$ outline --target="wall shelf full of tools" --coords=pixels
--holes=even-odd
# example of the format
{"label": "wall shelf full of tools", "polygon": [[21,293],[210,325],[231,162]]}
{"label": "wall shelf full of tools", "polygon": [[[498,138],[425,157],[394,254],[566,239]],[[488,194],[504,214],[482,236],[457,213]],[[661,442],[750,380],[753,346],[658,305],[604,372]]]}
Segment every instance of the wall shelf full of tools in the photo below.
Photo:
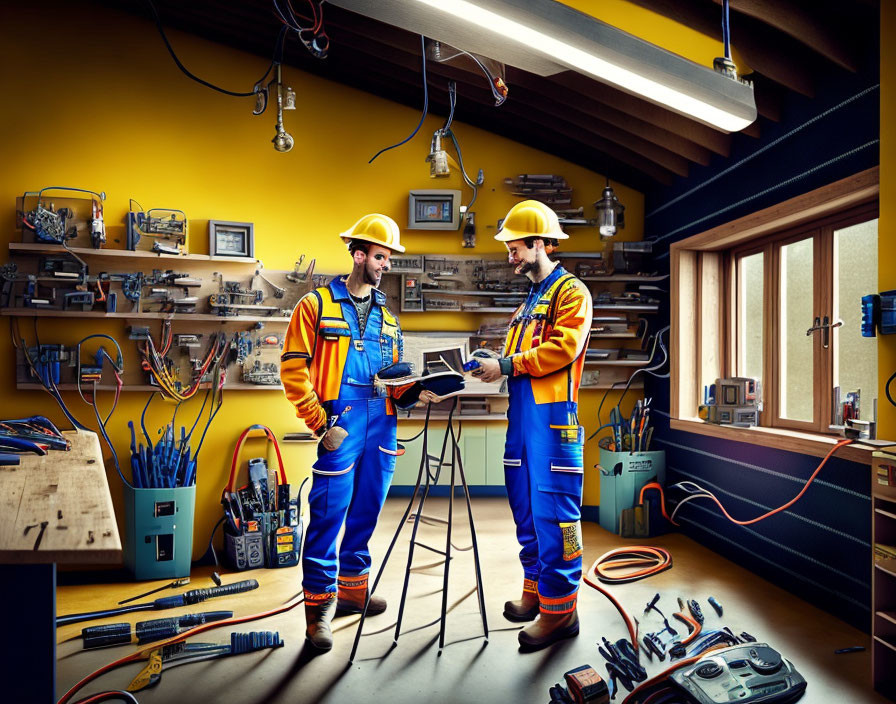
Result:
{"label": "wall shelf full of tools", "polygon": [[[28,194],[18,200],[18,223],[22,241],[9,243],[9,259],[0,269],[0,314],[9,316],[17,351],[17,389],[46,388],[48,383],[61,390],[97,385],[97,390],[155,390],[175,398],[211,382],[212,362],[225,369],[224,384],[228,389],[279,389],[279,355],[286,326],[296,302],[314,285],[313,263],[303,267],[301,258],[292,271],[265,270],[261,261],[245,256],[214,256],[185,253],[186,221],[172,216],[158,223],[151,218],[127,217],[148,231],[155,229],[161,234],[141,238],[152,245],[144,249],[128,224],[128,249],[106,248],[104,225],[101,238],[96,235],[98,217],[102,223],[101,199],[76,197],[30,202]],[[99,320],[115,320],[123,329],[121,334],[111,331],[130,359],[129,346],[135,345],[137,362],[118,367],[98,352],[93,359],[63,339],[53,338],[59,319],[79,320],[79,336],[87,324],[100,326]],[[167,236],[171,244],[158,245]],[[34,322],[19,321],[29,316]]]}

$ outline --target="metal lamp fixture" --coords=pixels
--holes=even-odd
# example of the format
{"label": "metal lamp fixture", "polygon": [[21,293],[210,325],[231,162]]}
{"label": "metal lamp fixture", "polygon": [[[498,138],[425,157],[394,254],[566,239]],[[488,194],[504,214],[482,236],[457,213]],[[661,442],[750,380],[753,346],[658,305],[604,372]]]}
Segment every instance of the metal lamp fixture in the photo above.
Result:
{"label": "metal lamp fixture", "polygon": [[281,66],[277,63],[276,70],[277,104],[277,113],[276,134],[272,141],[277,152],[288,152],[294,147],[294,139],[290,134],[286,132],[283,123],[283,109],[295,109],[295,94],[291,88],[283,86],[281,78]]}
{"label": "metal lamp fixture", "polygon": [[548,76],[571,69],[590,76],[720,130],[730,132],[742,130],[756,120],[757,112],[752,84],[734,77],[730,71],[717,71],[690,61],[553,0],[357,0],[329,0],[333,4],[402,28],[543,76]]}
{"label": "metal lamp fixture", "polygon": [[447,154],[442,148],[441,144],[442,130],[438,129],[433,135],[430,152],[425,161],[430,163],[430,178],[447,177],[450,173]]}
{"label": "metal lamp fixture", "polygon": [[608,239],[616,235],[618,229],[624,229],[624,214],[625,206],[620,203],[608,179],[600,200],[593,203],[598,213],[598,222],[599,232],[601,239]]}

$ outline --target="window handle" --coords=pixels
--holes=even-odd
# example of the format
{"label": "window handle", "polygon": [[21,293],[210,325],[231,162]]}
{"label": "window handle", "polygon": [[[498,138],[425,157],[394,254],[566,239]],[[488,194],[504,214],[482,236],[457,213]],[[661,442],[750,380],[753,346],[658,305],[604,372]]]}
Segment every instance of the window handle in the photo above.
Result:
{"label": "window handle", "polygon": [[828,349],[830,345],[830,329],[843,326],[843,321],[840,319],[832,323],[829,316],[824,316],[823,320],[819,317],[815,317],[813,326],[807,330],[807,336],[808,336],[817,331],[822,331],[822,343],[824,349]]}
{"label": "window handle", "polygon": [[830,340],[830,330],[843,325],[843,321],[840,319],[832,323],[828,316],[824,316],[822,328],[823,328],[822,335],[823,338],[822,343],[824,349],[828,349]]}

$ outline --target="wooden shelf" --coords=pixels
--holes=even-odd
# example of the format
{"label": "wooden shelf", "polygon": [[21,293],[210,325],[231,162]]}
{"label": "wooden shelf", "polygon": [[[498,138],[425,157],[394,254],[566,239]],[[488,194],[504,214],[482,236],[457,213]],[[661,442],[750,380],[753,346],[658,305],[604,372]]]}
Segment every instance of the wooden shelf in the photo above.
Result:
{"label": "wooden shelf", "polygon": [[226,323],[231,322],[265,322],[288,323],[291,318],[276,316],[220,316],[211,314],[193,313],[174,313],[152,312],[137,313],[131,312],[114,312],[66,310],[39,308],[5,308],[0,310],[0,315],[22,317],[99,318],[135,320],[145,319],[168,320],[179,322],[193,321]]}
{"label": "wooden shelf", "polygon": [[188,261],[222,262],[259,265],[261,261],[250,257],[234,257],[193,254],[174,255],[174,254],[155,253],[143,250],[109,249],[98,249],[78,247],[66,248],[60,245],[37,243],[14,243],[9,243],[9,250],[13,252],[59,254],[69,252],[82,256],[116,258],[124,257]]}
{"label": "wooden shelf", "polygon": [[[578,388],[581,390],[605,390],[613,388],[621,392],[624,387],[624,380],[620,380],[617,382],[613,382],[617,384],[614,388],[613,383],[599,383],[595,385],[583,385]],[[635,381],[629,388],[632,390],[643,389],[643,383],[639,381]]]}
{"label": "wooden shelf", "polygon": [[599,338],[608,338],[631,339],[638,337],[634,332],[629,331],[624,333],[604,333],[594,332],[592,329],[591,336],[592,339]]}
{"label": "wooden shelf", "polygon": [[570,252],[556,251],[552,254],[558,258],[601,258],[604,256],[604,252]]}
{"label": "wooden shelf", "polygon": [[875,635],[873,636],[873,640],[889,649],[891,651],[896,652],[896,644],[891,643],[884,639],[880,637]]}
{"label": "wooden shelf", "polygon": [[[422,292],[424,296],[429,295],[445,295],[468,296],[506,297],[513,297],[526,298],[527,291],[517,292],[507,292],[472,290],[445,290],[427,289],[423,288]],[[414,300],[407,297],[405,300]]]}
{"label": "wooden shelf", "polygon": [[[477,307],[475,308],[463,308],[459,311],[454,312],[475,313],[511,313],[518,309],[515,307]],[[430,309],[422,312],[434,312],[439,309]]]}
{"label": "wooden shelf", "polygon": [[579,277],[581,281],[586,282],[645,282],[645,283],[662,281],[668,279],[669,275],[646,276],[626,274],[614,274],[610,275],[599,275]]}
{"label": "wooden shelf", "polygon": [[[236,390],[283,390],[283,385],[262,385],[243,383],[226,383],[223,391]],[[160,387],[148,384],[132,385],[127,385],[122,386],[122,391],[160,391]],[[37,383],[23,383],[17,382],[16,388],[20,390],[45,390],[43,386]],[[59,391],[77,391],[77,385],[73,383],[57,384]],[[117,386],[109,384],[100,384],[95,388],[99,391],[115,391]],[[92,392],[92,384],[82,384],[81,392]],[[200,384],[200,390],[208,389],[208,383]]]}
{"label": "wooden shelf", "polygon": [[590,360],[586,358],[585,362],[585,366],[614,366],[637,367],[646,366],[649,362],[649,360],[621,360],[617,359],[611,360]]}
{"label": "wooden shelf", "polygon": [[896,578],[896,559],[887,559],[883,560],[878,560],[873,563],[874,568],[879,570],[895,578]]}
{"label": "wooden shelf", "polygon": [[[490,421],[507,420],[507,416],[503,413],[499,414],[461,414],[455,413],[452,419],[457,420]],[[413,413],[409,415],[398,415],[399,420],[425,421],[425,414]],[[430,413],[430,421],[447,421],[448,417],[447,413],[440,413],[438,414]]]}
{"label": "wooden shelf", "polygon": [[595,310],[608,310],[629,311],[634,312],[638,311],[642,312],[646,311],[655,312],[659,309],[659,304],[646,304],[642,305],[632,304],[600,304],[594,301],[593,308]]}
{"label": "wooden shelf", "polygon": [[896,612],[876,611],[875,616],[879,617],[891,622],[891,623],[896,624]]}

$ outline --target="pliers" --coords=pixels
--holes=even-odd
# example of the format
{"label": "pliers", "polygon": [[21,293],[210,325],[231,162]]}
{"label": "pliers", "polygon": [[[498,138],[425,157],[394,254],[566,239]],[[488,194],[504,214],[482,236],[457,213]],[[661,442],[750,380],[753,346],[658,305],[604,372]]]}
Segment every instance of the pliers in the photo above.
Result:
{"label": "pliers", "polygon": [[127,691],[134,692],[157,685],[161,680],[163,668],[211,659],[246,653],[264,649],[282,647],[284,643],[277,632],[263,631],[265,632],[231,633],[231,642],[227,644],[178,642],[148,651],[146,655],[149,662],[127,687]]}

